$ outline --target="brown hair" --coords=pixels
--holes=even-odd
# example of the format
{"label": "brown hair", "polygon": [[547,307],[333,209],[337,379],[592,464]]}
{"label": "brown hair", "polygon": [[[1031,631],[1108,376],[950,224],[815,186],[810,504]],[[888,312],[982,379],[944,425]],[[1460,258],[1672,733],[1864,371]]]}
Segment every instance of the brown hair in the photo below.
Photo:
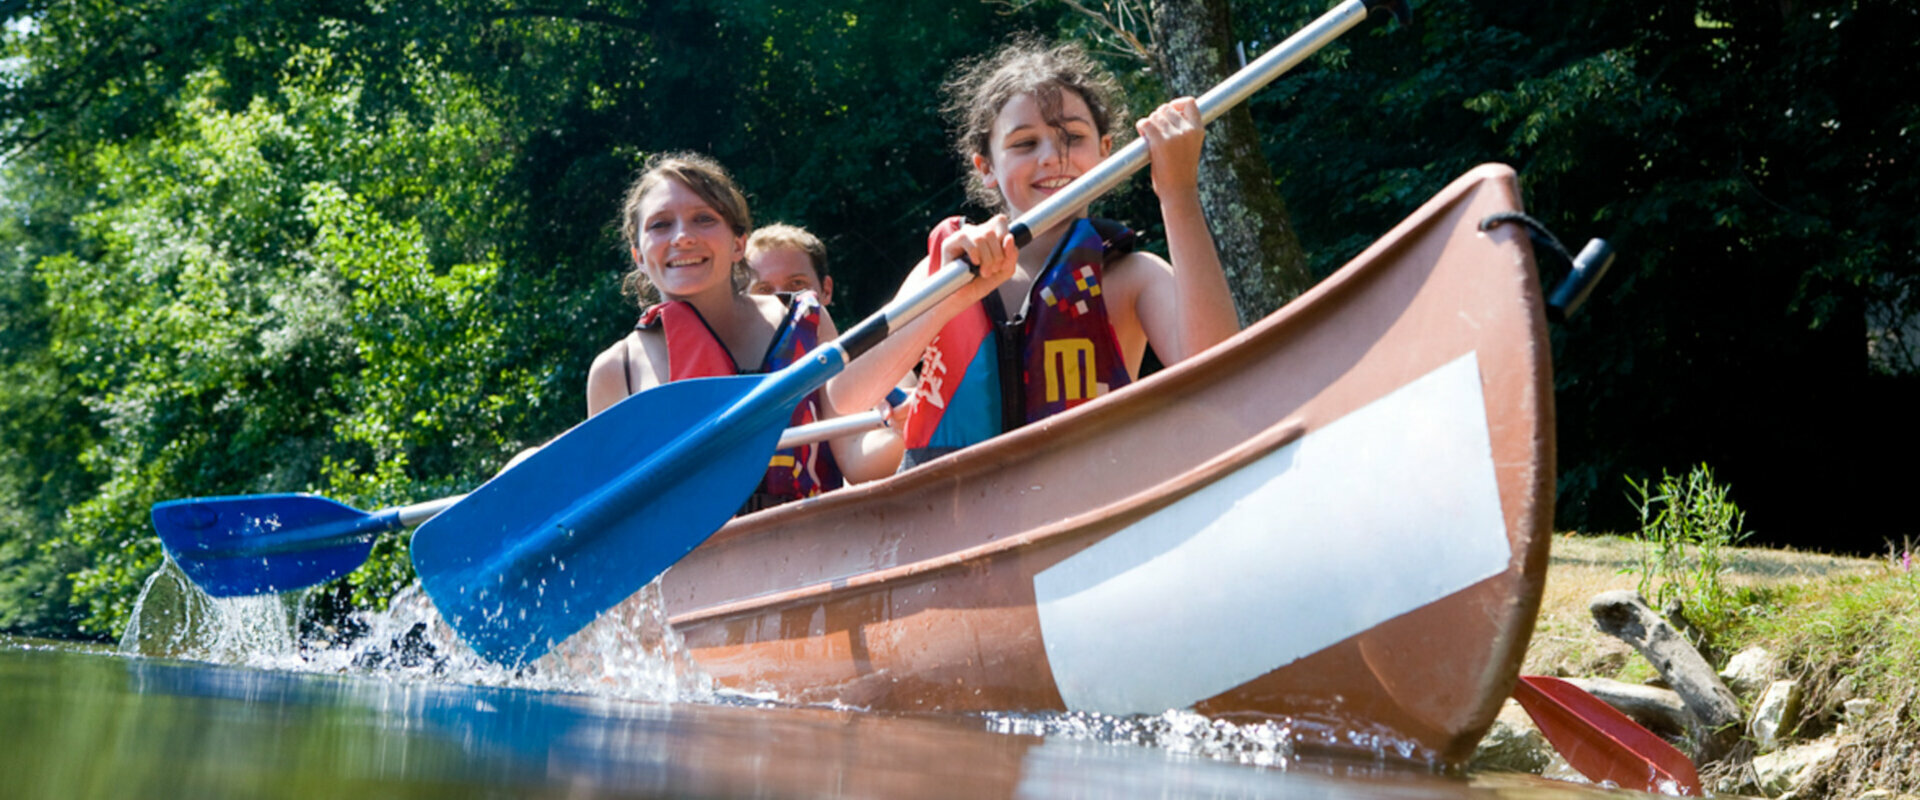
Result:
{"label": "brown hair", "polygon": [[955,149],[970,177],[967,190],[969,199],[989,209],[998,209],[1005,203],[999,192],[987,186],[972,165],[973,155],[989,157],[993,125],[1003,107],[1013,98],[1030,93],[1039,101],[1044,117],[1051,123],[1058,119],[1062,89],[1078,93],[1091,110],[1097,135],[1104,137],[1123,124],[1126,111],[1117,81],[1077,43],[1068,42],[1052,45],[1033,35],[1021,34],[995,52],[962,62],[942,88],[946,98],[943,109],[955,131]]}
{"label": "brown hair", "polygon": [[[630,259],[639,242],[641,200],[649,191],[667,180],[675,181],[690,190],[724,219],[736,236],[744,236],[752,227],[752,219],[746,198],[726,169],[711,157],[693,152],[681,151],[654,154],[645,161],[640,174],[628,189],[622,206],[620,229]],[[645,306],[656,300],[659,296],[636,259],[622,279],[622,293]],[[735,291],[743,290],[750,283],[751,273],[742,260],[731,265]]]}
{"label": "brown hair", "polygon": [[803,228],[785,223],[777,223],[756,229],[748,239],[745,248],[748,253],[785,248],[800,251],[807,255],[818,278],[822,280],[828,277],[827,251],[823,242],[815,235]]}

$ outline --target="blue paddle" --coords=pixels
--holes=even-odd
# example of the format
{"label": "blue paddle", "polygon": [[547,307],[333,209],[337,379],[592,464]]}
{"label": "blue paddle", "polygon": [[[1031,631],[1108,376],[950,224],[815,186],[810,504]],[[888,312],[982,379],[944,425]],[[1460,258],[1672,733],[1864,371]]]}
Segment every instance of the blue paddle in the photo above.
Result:
{"label": "blue paddle", "polygon": [[[528,459],[497,476],[417,530],[412,543],[413,566],[442,616],[479,655],[512,666],[535,659],[658,576],[727,522],[762,479],[779,433],[800,401],[841,371],[855,357],[973,279],[972,265],[957,259],[943,266],[925,283],[785,369],[768,375],[697,379],[671,383],[634,395],[567,432]],[[1409,20],[1405,0],[1347,0],[1198,99],[1202,120],[1210,121],[1366,18],[1377,7]],[[1135,140],[1010,225],[1018,245],[1061,223],[1148,162],[1146,141]]]}
{"label": "blue paddle", "polygon": [[[215,598],[286,592],[327,581],[357,569],[369,556],[374,538],[384,533],[418,525],[465,497],[461,495],[368,513],[325,497],[307,494],[265,494],[184,499],[157,503],[151,510],[152,521],[167,553],[197,587]],[[785,449],[885,426],[888,418],[880,409],[790,428],[782,434],[776,448]],[[897,392],[888,399],[894,405],[904,401],[904,395]]]}
{"label": "blue paddle", "polygon": [[306,494],[267,494],[172,500],[155,504],[150,514],[168,555],[201,590],[214,597],[246,596],[288,591],[327,581],[355,570],[368,558],[376,535],[416,525],[462,498],[458,496],[368,513],[325,497]]}

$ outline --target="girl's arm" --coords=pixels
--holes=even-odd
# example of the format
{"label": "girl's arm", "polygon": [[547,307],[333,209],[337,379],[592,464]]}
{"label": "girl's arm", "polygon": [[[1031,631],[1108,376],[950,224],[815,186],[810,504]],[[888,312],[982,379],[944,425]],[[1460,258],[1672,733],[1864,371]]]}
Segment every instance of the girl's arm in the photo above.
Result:
{"label": "girl's arm", "polygon": [[1239,330],[1237,315],[1212,236],[1199,202],[1198,168],[1204,141],[1204,126],[1195,100],[1185,96],[1164,105],[1135,125],[1141,136],[1148,141],[1153,186],[1160,200],[1172,268],[1143,269],[1142,289],[1135,299],[1135,307],[1148,341],[1163,364],[1174,364],[1226,339]]}
{"label": "girl's arm", "polygon": [[[1013,274],[1017,264],[1017,252],[1004,215],[997,215],[983,224],[966,226],[946,239],[942,247],[943,263],[964,254],[981,268],[973,280],[900,329],[892,331],[888,337],[849,364],[846,369],[827,384],[826,393],[836,407],[858,411],[873,407],[909,373],[943,326],[966,309],[980,301]],[[928,262],[923,257],[895,295],[902,296],[919,287],[929,277]]]}
{"label": "girl's arm", "polygon": [[[897,470],[904,453],[904,440],[897,429],[889,427],[833,439],[827,442],[843,476],[849,484],[869,481],[893,474]],[[821,419],[829,419],[866,410],[877,403],[862,407],[836,405],[830,392],[823,389],[816,394]],[[837,338],[839,333],[831,317],[823,313],[820,320],[819,335],[822,342]]]}
{"label": "girl's arm", "polygon": [[904,440],[899,431],[893,428],[885,428],[829,441],[835,460],[848,484],[861,483],[889,476],[897,471],[905,451]]}

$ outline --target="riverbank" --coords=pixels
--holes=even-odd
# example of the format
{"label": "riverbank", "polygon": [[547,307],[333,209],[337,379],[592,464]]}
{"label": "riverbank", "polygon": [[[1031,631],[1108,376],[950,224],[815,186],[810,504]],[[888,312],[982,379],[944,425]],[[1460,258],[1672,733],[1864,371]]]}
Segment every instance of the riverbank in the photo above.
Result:
{"label": "riverbank", "polygon": [[[1920,790],[1920,766],[1913,757],[1920,744],[1920,642],[1920,581],[1900,558],[1854,558],[1776,549],[1728,548],[1724,582],[1740,589],[1745,604],[1725,628],[1708,632],[1703,653],[1715,667],[1724,669],[1733,655],[1759,647],[1773,656],[1762,681],[1734,686],[1749,720],[1764,689],[1774,681],[1794,681],[1802,699],[1780,727],[1786,733],[1775,748],[1754,747],[1760,758],[1707,766],[1719,790],[1772,797],[1817,798],[1890,797]],[[1658,680],[1654,668],[1631,647],[1598,630],[1588,609],[1589,599],[1603,591],[1637,588],[1641,544],[1622,536],[1556,536],[1541,612],[1523,670],[1527,674],[1610,679],[1638,683]],[[1805,761],[1794,758],[1804,753],[1819,756]]]}

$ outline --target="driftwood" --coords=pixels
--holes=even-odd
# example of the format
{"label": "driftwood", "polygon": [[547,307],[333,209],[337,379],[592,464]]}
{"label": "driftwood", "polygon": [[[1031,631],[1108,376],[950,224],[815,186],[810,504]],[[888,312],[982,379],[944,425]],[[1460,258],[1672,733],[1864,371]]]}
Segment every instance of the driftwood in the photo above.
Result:
{"label": "driftwood", "polygon": [[1696,743],[1696,760],[1704,763],[1717,760],[1729,753],[1740,740],[1742,716],[1737,699],[1697,650],[1666,621],[1654,612],[1634,591],[1619,590],[1596,595],[1590,602],[1589,609],[1601,630],[1632,645],[1647,659],[1673,689],[1694,718],[1693,738]]}
{"label": "driftwood", "polygon": [[1689,735],[1698,723],[1677,693],[1671,690],[1601,678],[1567,678],[1569,682],[1624,713],[1638,723],[1657,733],[1670,736]]}

